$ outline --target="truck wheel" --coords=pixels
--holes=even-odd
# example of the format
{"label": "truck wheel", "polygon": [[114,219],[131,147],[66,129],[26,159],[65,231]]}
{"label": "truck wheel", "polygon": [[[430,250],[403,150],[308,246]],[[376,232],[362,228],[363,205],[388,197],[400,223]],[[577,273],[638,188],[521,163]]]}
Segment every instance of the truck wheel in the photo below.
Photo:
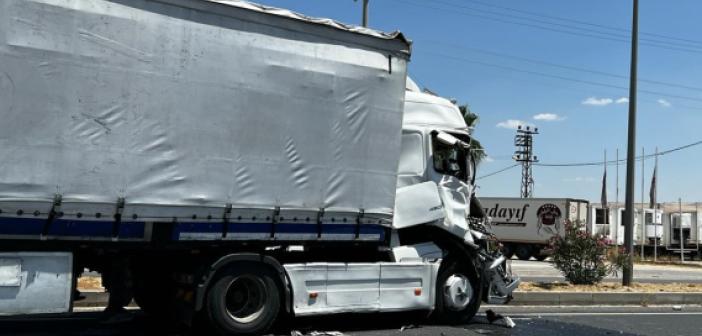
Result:
{"label": "truck wheel", "polygon": [[511,259],[514,255],[514,246],[515,245],[507,243],[509,244],[504,244],[502,250],[503,255],[508,259]]}
{"label": "truck wheel", "polygon": [[482,290],[480,283],[475,270],[470,262],[466,261],[462,263],[448,260],[446,264],[442,263],[437,280],[436,299],[436,306],[432,316],[438,323],[453,324],[459,324],[468,322],[475,316],[481,304]]}
{"label": "truck wheel", "polygon": [[222,334],[251,335],[263,334],[272,326],[276,319],[280,310],[280,290],[272,274],[261,267],[257,267],[249,265],[243,265],[224,270],[215,279],[207,294],[206,312],[213,326]]}
{"label": "truck wheel", "polygon": [[534,254],[534,258],[538,261],[544,261],[547,257],[547,255],[539,254],[535,255]]}
{"label": "truck wheel", "polygon": [[532,253],[532,249],[530,245],[520,244],[516,247],[515,253],[520,260],[530,260]]}

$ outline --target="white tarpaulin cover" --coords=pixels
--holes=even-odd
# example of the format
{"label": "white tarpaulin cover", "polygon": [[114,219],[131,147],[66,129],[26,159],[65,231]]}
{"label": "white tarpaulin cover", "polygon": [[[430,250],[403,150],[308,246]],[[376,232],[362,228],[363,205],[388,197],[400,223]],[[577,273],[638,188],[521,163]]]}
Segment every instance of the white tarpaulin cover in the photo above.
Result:
{"label": "white tarpaulin cover", "polygon": [[394,202],[409,43],[399,34],[385,34],[237,1],[167,0],[7,0],[0,2],[0,121],[0,200],[50,201],[58,193],[66,203],[113,203],[122,196],[127,204],[217,207],[230,203],[235,207],[311,209],[328,208],[391,215]]}

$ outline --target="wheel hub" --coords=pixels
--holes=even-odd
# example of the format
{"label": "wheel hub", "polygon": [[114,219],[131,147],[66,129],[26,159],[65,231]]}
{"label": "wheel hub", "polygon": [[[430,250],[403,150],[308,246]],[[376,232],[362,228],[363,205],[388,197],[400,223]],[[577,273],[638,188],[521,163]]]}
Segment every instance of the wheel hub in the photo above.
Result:
{"label": "wheel hub", "polygon": [[264,311],[267,293],[264,285],[260,279],[250,276],[241,276],[231,281],[226,292],[226,307],[228,315],[235,321],[239,323],[249,323],[257,319]]}
{"label": "wheel hub", "polygon": [[447,308],[451,310],[458,311],[465,309],[468,305],[472,297],[473,293],[472,287],[467,277],[461,274],[453,274],[447,278],[444,284],[444,301]]}

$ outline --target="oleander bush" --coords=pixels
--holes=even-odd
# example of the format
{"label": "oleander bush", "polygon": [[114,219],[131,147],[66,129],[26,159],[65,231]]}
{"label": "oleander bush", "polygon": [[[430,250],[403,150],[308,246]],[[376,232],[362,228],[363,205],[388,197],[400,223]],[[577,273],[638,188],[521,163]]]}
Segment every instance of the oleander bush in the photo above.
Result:
{"label": "oleander bush", "polygon": [[601,282],[603,278],[610,274],[615,275],[631,260],[623,251],[611,246],[611,242],[604,236],[600,234],[593,235],[587,232],[582,224],[577,222],[566,222],[564,236],[554,236],[550,241],[550,247],[553,252],[551,263],[562,272],[568,282],[575,284],[595,284]]}

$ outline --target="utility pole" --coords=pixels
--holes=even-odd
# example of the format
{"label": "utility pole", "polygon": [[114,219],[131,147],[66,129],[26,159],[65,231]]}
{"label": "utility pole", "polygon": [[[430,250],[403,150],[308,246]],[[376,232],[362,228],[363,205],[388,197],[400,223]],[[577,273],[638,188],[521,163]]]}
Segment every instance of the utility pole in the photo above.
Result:
{"label": "utility pole", "polygon": [[625,216],[624,220],[625,224],[625,252],[628,256],[629,261],[623,269],[623,275],[622,282],[623,286],[631,286],[633,278],[633,240],[634,208],[635,160],[636,121],[637,85],[638,28],[638,18],[639,0],[633,0],[632,36],[631,45],[630,89],[629,96],[628,131],[627,162],[626,190],[625,199]]}
{"label": "utility pole", "polygon": [[684,242],[682,218],[683,217],[682,206],[682,202],[680,197],[679,200],[679,216],[678,221],[679,231],[680,251],[680,259],[682,264],[685,260],[684,259]]}
{"label": "utility pole", "polygon": [[[656,147],[655,156],[654,180],[655,184],[654,195],[654,216],[653,220],[654,224],[654,262],[658,261],[657,260],[658,236],[658,228],[659,224],[658,215],[658,196],[657,198],[658,190],[658,185],[660,185],[658,178],[658,147]],[[662,214],[660,221],[662,225]]]}
{"label": "utility pole", "polygon": [[698,202],[695,202],[695,233],[696,247],[698,258],[699,260],[699,249],[700,251],[699,244],[700,239],[699,234],[699,220],[700,222],[699,215]]}
{"label": "utility pole", "polygon": [[[362,0],[363,2],[362,9],[363,7],[362,16],[362,26],[364,27],[368,27],[368,18],[369,4],[369,0]],[[353,0],[356,2],[359,0]]]}
{"label": "utility pole", "polygon": [[533,155],[533,136],[538,134],[538,128],[531,129],[530,125],[524,128],[520,125],[517,130],[517,134],[515,137],[515,145],[517,149],[513,158],[517,162],[521,163],[522,167],[522,175],[521,182],[520,197],[525,198],[531,198],[533,195],[533,186],[534,182],[532,172],[533,163],[538,162],[538,158]]}
{"label": "utility pole", "polygon": [[615,199],[615,204],[618,204],[619,198],[619,150],[617,147],[616,152],[616,180]]}
{"label": "utility pole", "polygon": [[641,220],[640,224],[641,228],[640,244],[640,256],[641,260],[644,260],[644,250],[646,234],[645,210],[644,205],[645,201],[644,197],[645,193],[644,191],[645,183],[645,150],[642,146],[641,167],[641,211]]}
{"label": "utility pole", "polygon": [[616,173],[615,204],[615,213],[614,215],[616,220],[614,224],[614,230],[611,230],[615,233],[612,236],[618,249],[619,246],[619,227],[623,218],[619,218],[620,209],[619,200],[619,149],[617,146],[616,153]]}

